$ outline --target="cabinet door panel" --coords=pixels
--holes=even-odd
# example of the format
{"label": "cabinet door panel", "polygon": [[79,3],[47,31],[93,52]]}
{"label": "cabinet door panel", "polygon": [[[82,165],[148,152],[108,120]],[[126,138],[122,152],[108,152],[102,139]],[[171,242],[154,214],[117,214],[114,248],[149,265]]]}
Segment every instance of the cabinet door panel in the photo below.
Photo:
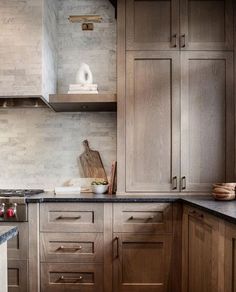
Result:
{"label": "cabinet door panel", "polygon": [[235,270],[236,264],[236,228],[234,224],[231,224],[227,223],[226,225],[225,240],[225,285],[225,292],[235,292],[236,290],[236,268]]}
{"label": "cabinet door panel", "polygon": [[[170,272],[170,261],[171,249],[172,235],[148,235],[126,234],[128,235],[120,234],[115,234],[115,238],[119,238],[119,242],[115,242],[114,244],[118,244],[118,250],[119,248],[118,254],[114,254],[114,291],[117,292],[162,292],[167,291],[168,283],[168,276]],[[115,252],[117,249],[114,248]]]}
{"label": "cabinet door panel", "polygon": [[185,208],[183,218],[183,282],[183,292],[216,292],[221,291],[221,284],[223,271],[223,267],[222,263],[223,259],[223,251],[221,248],[224,239],[220,232],[220,224],[218,219],[211,216],[198,210],[195,210],[191,208]]}
{"label": "cabinet door panel", "polygon": [[127,0],[126,15],[126,20],[127,50],[144,50],[173,49],[178,50],[179,15],[179,0]]}
{"label": "cabinet door panel", "polygon": [[233,118],[234,112],[233,83],[233,57],[231,53],[203,52],[188,52],[182,53],[182,87],[181,110],[182,140],[181,147],[182,151],[181,160],[181,174],[186,177],[186,186],[185,191],[210,191],[212,183],[229,181],[233,179],[234,167],[234,122]]}
{"label": "cabinet door panel", "polygon": [[179,172],[179,66],[179,53],[175,52],[129,52],[127,56],[127,77],[126,100],[126,190],[130,192],[149,192],[168,191],[172,190],[172,176],[178,176]]}
{"label": "cabinet door panel", "polygon": [[233,50],[233,5],[232,0],[182,0],[181,5],[181,36],[185,35],[185,40],[186,44],[183,48],[183,39],[181,43],[182,49],[197,50]]}

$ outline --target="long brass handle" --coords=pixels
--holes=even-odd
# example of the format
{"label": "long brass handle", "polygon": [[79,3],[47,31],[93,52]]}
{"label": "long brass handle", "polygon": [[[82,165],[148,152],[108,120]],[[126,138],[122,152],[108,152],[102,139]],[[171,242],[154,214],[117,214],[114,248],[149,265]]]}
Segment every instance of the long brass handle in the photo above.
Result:
{"label": "long brass handle", "polygon": [[186,47],[186,35],[184,34],[182,35],[181,36],[181,47],[184,48]]}
{"label": "long brass handle", "polygon": [[116,247],[116,254],[115,258],[119,258],[119,237],[117,236],[115,237]]}
{"label": "long brass handle", "polygon": [[57,280],[60,282],[69,283],[75,283],[79,281],[83,280],[83,277],[81,276],[77,278],[66,278],[63,276],[59,276],[61,277]]}
{"label": "long brass handle", "polygon": [[140,220],[147,221],[155,219],[154,218],[154,216],[150,216],[146,218],[138,217],[131,216],[131,218],[130,216],[128,220]]}
{"label": "long brass handle", "polygon": [[186,188],[186,178],[184,175],[181,180],[181,186],[182,190],[185,190]]}
{"label": "long brass handle", "polygon": [[172,37],[172,45],[173,47],[177,47],[177,34],[174,34]]}
{"label": "long brass handle", "polygon": [[75,217],[69,216],[60,216],[55,219],[57,220],[76,220],[81,218],[81,216],[73,216]]}
{"label": "long brass handle", "polygon": [[75,252],[82,249],[82,246],[74,247],[68,247],[60,246],[56,251],[60,250],[65,251],[69,251],[70,252],[74,251]]}
{"label": "long brass handle", "polygon": [[172,179],[172,190],[176,190],[177,188],[177,176],[174,176]]}

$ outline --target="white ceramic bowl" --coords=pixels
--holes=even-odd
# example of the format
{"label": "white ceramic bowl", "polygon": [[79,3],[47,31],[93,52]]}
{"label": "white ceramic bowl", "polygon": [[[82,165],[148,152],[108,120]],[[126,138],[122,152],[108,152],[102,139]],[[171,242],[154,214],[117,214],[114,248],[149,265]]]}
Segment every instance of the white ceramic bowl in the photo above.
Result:
{"label": "white ceramic bowl", "polygon": [[91,185],[92,191],[93,193],[98,194],[103,194],[107,192],[109,184],[108,186],[108,184],[106,185]]}

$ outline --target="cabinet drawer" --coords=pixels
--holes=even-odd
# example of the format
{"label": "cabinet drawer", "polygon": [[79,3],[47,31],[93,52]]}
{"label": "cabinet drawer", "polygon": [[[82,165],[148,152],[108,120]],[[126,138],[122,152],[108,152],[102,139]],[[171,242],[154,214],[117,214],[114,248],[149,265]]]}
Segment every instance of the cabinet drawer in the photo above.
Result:
{"label": "cabinet drawer", "polygon": [[24,292],[28,291],[28,287],[27,289],[28,283],[28,262],[25,260],[8,260],[8,292]]}
{"label": "cabinet drawer", "polygon": [[16,226],[18,230],[18,234],[14,237],[8,241],[7,247],[8,255],[8,259],[14,259],[18,260],[21,259],[26,260],[28,257],[28,223],[26,222],[22,223],[12,222],[1,223],[1,226],[5,225],[8,226]]}
{"label": "cabinet drawer", "polygon": [[65,264],[63,263],[51,264],[42,263],[41,266],[41,280],[42,286],[41,291],[56,291],[54,292],[63,291],[72,291],[91,292],[89,291],[98,292],[103,292],[103,265],[79,264],[71,263]]}
{"label": "cabinet drawer", "polygon": [[58,203],[49,203],[45,204],[40,204],[40,227],[41,231],[52,232],[103,232],[103,204],[81,203],[64,203],[66,204]]}
{"label": "cabinet drawer", "polygon": [[114,232],[129,232],[152,233],[172,232],[172,205],[169,203],[149,204],[151,203],[144,204],[142,203],[136,203],[132,204],[114,204]]}
{"label": "cabinet drawer", "polygon": [[81,262],[85,263],[90,262],[103,262],[103,234],[101,233],[45,233],[41,233],[41,262]]}

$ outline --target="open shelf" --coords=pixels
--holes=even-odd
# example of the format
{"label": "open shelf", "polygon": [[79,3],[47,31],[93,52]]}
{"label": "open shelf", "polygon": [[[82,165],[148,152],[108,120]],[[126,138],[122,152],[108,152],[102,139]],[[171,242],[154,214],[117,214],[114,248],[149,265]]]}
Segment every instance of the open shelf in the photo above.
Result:
{"label": "open shelf", "polygon": [[112,93],[104,92],[105,93],[93,94],[54,94],[49,96],[49,103],[52,108],[57,112],[63,112],[94,111],[116,111],[117,105],[117,99],[116,94]]}

